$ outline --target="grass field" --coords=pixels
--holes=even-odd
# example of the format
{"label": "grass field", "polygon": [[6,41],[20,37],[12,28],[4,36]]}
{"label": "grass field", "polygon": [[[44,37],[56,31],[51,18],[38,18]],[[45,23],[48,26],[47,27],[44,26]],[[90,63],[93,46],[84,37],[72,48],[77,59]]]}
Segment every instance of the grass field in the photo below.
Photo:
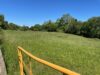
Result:
{"label": "grass field", "polygon": [[[92,39],[79,36],[68,34],[52,32],[42,32],[22,31],[4,31],[4,42],[2,46],[3,47],[2,50],[5,60],[7,68],[8,75],[19,75],[19,68],[18,59],[17,50],[17,46],[21,46],[25,49],[32,53],[34,55],[41,58],[51,62],[62,66],[69,69],[77,72],[81,74],[82,75],[100,75],[100,40],[98,39]],[[33,74],[36,75],[62,75],[61,73],[50,68],[37,62],[33,60]],[[24,60],[26,61],[27,64],[27,56],[23,55],[25,56]]]}

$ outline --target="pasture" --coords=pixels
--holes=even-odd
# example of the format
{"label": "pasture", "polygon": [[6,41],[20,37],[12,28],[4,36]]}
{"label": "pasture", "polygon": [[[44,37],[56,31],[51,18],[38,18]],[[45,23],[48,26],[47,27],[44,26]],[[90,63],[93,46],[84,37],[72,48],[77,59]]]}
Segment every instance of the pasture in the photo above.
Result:
{"label": "pasture", "polygon": [[[100,39],[93,39],[87,38],[80,36],[69,34],[54,32],[42,32],[24,31],[16,31],[6,30],[8,31],[3,31],[4,35],[4,38],[2,46],[2,50],[6,65],[7,69],[8,75],[19,75],[19,67],[17,51],[17,46],[20,46],[32,53],[34,55],[38,57],[48,61],[64,67],[76,72],[80,73],[82,75],[100,75],[100,59],[99,61],[100,55]],[[36,75],[62,75],[61,73],[50,68],[33,60],[32,59],[32,64],[33,74]],[[27,62],[27,56],[25,55],[24,54],[24,59],[27,64],[28,60]]]}

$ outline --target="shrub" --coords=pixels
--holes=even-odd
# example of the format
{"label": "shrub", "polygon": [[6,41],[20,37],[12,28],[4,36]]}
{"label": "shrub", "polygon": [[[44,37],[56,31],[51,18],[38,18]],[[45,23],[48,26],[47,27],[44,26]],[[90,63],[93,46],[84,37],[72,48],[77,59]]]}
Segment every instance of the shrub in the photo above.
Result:
{"label": "shrub", "polygon": [[1,28],[0,31],[0,46],[3,42],[3,32]]}

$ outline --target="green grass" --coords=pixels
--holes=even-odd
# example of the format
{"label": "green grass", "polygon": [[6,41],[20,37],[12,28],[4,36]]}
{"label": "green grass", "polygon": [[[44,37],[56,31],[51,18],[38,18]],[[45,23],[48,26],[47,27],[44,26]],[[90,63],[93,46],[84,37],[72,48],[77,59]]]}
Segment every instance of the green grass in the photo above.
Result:
{"label": "green grass", "polygon": [[[79,36],[68,34],[52,32],[39,32],[25,31],[27,32],[21,31],[4,31],[4,36],[5,34],[4,40],[5,38],[3,45],[2,51],[5,59],[5,61],[7,68],[8,75],[19,75],[19,68],[18,59],[17,50],[17,46],[20,46],[32,53],[34,55],[41,58],[53,63],[57,64],[64,67],[76,72],[80,73],[82,75],[100,75],[100,40],[98,39],[92,39]],[[33,73],[35,75],[62,75],[61,73],[50,68],[33,60],[32,59],[33,65],[32,63]],[[27,56],[23,55],[25,56],[24,59],[26,62],[27,64]]]}

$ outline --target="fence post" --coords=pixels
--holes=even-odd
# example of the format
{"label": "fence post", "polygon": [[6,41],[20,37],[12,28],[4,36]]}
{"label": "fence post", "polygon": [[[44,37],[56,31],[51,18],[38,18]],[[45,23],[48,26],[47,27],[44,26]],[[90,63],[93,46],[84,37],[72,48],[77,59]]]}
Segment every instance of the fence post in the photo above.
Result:
{"label": "fence post", "polygon": [[20,75],[24,75],[23,70],[23,60],[21,50],[18,49],[18,53],[19,61],[20,71]]}
{"label": "fence post", "polygon": [[31,62],[31,58],[29,56],[29,69],[30,75],[32,75],[32,69]]}

